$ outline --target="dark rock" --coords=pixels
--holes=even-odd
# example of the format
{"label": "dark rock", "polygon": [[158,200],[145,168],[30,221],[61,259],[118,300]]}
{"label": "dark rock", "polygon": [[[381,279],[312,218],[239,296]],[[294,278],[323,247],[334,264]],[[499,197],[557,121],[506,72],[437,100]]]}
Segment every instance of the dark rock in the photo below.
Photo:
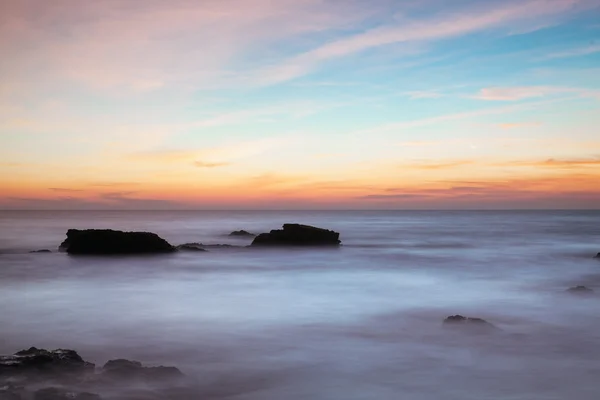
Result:
{"label": "dark rock", "polygon": [[252,241],[252,246],[340,246],[339,233],[329,230],[306,225],[294,224],[284,224],[282,230],[271,230],[270,233],[261,233]]}
{"label": "dark rock", "polygon": [[114,379],[124,379],[129,380],[133,379],[151,381],[176,379],[184,376],[177,368],[173,367],[157,366],[159,367],[144,367],[140,362],[123,359],[116,359],[107,362],[102,369],[102,374],[107,377]]}
{"label": "dark rock", "polygon": [[585,286],[576,286],[568,289],[567,288],[567,292],[578,294],[591,294],[594,292],[593,289],[589,288]]}
{"label": "dark rock", "polygon": [[182,251],[201,251],[199,252],[207,251],[206,249],[201,246],[204,246],[200,243],[187,243],[180,245],[176,246],[176,249]]}
{"label": "dark rock", "polygon": [[251,237],[257,236],[256,235],[247,231],[243,230],[237,230],[239,231],[234,231],[229,234],[229,236],[248,237],[248,236]]}
{"label": "dark rock", "polygon": [[54,376],[78,374],[88,372],[93,372],[95,366],[91,363],[85,362],[75,351],[71,350],[59,349],[51,351],[31,347],[30,349],[20,351],[11,356],[0,356],[0,376],[5,375],[14,376],[18,375],[49,374]]}
{"label": "dark rock", "polygon": [[487,332],[500,330],[497,327],[483,319],[479,318],[466,317],[461,315],[454,315],[446,318],[443,322],[445,326],[452,327],[468,328],[474,331],[479,332]]}
{"label": "dark rock", "polygon": [[60,245],[60,249],[70,254],[83,255],[99,255],[132,254],[169,253],[175,251],[174,247],[154,233],[144,232],[127,232],[112,230],[101,230],[93,229],[85,230],[69,229],[67,233],[67,239]]}
{"label": "dark rock", "polygon": [[600,252],[598,253],[597,254],[594,258],[596,258],[600,259]]}
{"label": "dark rock", "polygon": [[51,251],[47,249],[44,249],[40,250],[31,251],[28,253],[51,253]]}
{"label": "dark rock", "polygon": [[96,394],[86,392],[80,393],[71,392],[63,389],[51,387],[38,390],[34,394],[34,400],[69,400],[73,399],[78,400],[101,400],[100,396]]}

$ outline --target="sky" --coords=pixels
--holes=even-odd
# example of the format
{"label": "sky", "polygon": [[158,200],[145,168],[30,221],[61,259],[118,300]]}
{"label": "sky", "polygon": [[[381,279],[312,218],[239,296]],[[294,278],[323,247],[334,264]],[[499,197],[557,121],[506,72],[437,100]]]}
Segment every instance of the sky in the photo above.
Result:
{"label": "sky", "polygon": [[600,0],[169,0],[50,0],[0,0],[0,209],[563,209],[600,208]]}

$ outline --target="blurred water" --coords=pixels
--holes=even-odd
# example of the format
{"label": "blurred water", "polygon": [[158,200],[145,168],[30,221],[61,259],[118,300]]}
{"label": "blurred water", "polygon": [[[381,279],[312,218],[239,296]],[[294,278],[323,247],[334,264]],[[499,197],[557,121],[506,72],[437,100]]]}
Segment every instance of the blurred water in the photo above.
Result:
{"label": "blurred water", "polygon": [[[600,261],[592,258],[600,249],[600,211],[472,212],[101,212],[0,212],[0,354],[30,347],[74,348],[87,360],[101,364],[111,358],[137,359],[145,363],[176,365],[199,384],[194,398],[263,399],[474,399],[597,399],[600,392]],[[237,248],[149,257],[71,257],[62,253],[29,254],[30,249],[56,249],[68,228],[106,228],[153,231],[174,244],[193,242],[247,245],[251,240],[227,237],[229,231],[241,229],[262,233],[287,222],[307,223],[340,231],[344,246],[339,249],[283,250]],[[485,318],[504,330],[498,335],[476,336],[450,333],[440,328],[442,319],[456,313]],[[580,284],[596,288],[599,295],[582,298],[564,293],[567,287]]]}

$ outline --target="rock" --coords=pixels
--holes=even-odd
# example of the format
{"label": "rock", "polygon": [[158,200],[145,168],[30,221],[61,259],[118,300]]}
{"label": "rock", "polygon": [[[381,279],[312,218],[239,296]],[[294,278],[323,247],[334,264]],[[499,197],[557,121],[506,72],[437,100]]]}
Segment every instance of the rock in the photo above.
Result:
{"label": "rock", "polygon": [[229,234],[229,236],[248,237],[248,236],[253,237],[257,235],[244,230],[237,230],[239,231],[234,231]]}
{"label": "rock", "polygon": [[597,254],[594,258],[600,259],[600,252],[598,253]]}
{"label": "rock", "polygon": [[132,254],[169,253],[175,251],[174,247],[154,233],[144,232],[127,232],[112,230],[101,230],[93,229],[85,230],[69,229],[67,233],[67,239],[60,245],[60,249],[70,254],[83,255],[99,255]]}
{"label": "rock", "polygon": [[590,294],[594,292],[593,289],[589,288],[585,286],[577,286],[567,289],[567,293],[568,292],[576,294]]}
{"label": "rock", "polygon": [[180,251],[197,251],[202,252],[207,251],[206,249],[201,246],[204,246],[200,243],[187,243],[180,245],[176,246],[176,249]]}
{"label": "rock", "polygon": [[72,392],[62,389],[52,387],[38,390],[34,394],[34,400],[68,400],[72,399],[79,400],[101,400],[101,397],[99,395],[87,392],[79,393]]}
{"label": "rock", "polygon": [[80,374],[88,372],[93,372],[95,366],[91,363],[85,362],[75,351],[71,350],[59,349],[51,351],[31,347],[30,349],[20,351],[11,356],[0,356],[0,376],[34,375],[35,374],[48,374],[54,376]]}
{"label": "rock", "polygon": [[294,224],[284,224],[282,230],[271,230],[270,233],[261,233],[252,242],[252,246],[340,246],[339,233],[329,230],[306,225]]}
{"label": "rock", "polygon": [[466,317],[461,315],[454,315],[446,318],[443,322],[445,326],[452,327],[468,328],[474,331],[486,332],[496,331],[500,329],[488,322],[483,319],[479,318]]}
{"label": "rock", "polygon": [[40,250],[31,251],[28,253],[51,253],[51,251],[47,249],[44,249]]}
{"label": "rock", "polygon": [[153,367],[144,367],[140,362],[123,359],[109,360],[102,368],[102,375],[115,379],[133,379],[151,381],[175,379],[184,377],[181,371],[174,367],[167,367],[163,366]]}

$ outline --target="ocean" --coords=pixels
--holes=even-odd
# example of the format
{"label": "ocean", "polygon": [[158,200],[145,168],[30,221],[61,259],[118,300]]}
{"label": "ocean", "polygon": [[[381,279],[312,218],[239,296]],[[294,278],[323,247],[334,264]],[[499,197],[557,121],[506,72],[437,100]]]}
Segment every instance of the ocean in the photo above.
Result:
{"label": "ocean", "polygon": [[[194,385],[187,392],[155,397],[174,399],[296,400],[364,400],[368,399],[445,400],[521,399],[526,400],[598,400],[600,392],[600,260],[592,258],[600,251],[600,211],[162,211],[74,211],[1,211],[0,216],[0,355],[31,347],[74,349],[85,359],[100,366],[112,358],[134,359],[149,365],[173,365],[182,370]],[[206,252],[182,252],[161,256],[76,257],[55,251],[69,228],[105,228],[153,231],[174,245],[189,242],[234,245],[211,248]],[[344,245],[337,249],[247,249],[252,239],[229,237],[228,232],[241,229],[258,233],[278,228],[290,221],[337,230]],[[441,321],[453,314],[484,318],[502,330],[497,333],[479,335],[445,330]],[[579,296],[565,292],[570,286],[583,285],[597,290],[593,296]],[[29,250],[49,249],[54,252],[29,254]]]}

